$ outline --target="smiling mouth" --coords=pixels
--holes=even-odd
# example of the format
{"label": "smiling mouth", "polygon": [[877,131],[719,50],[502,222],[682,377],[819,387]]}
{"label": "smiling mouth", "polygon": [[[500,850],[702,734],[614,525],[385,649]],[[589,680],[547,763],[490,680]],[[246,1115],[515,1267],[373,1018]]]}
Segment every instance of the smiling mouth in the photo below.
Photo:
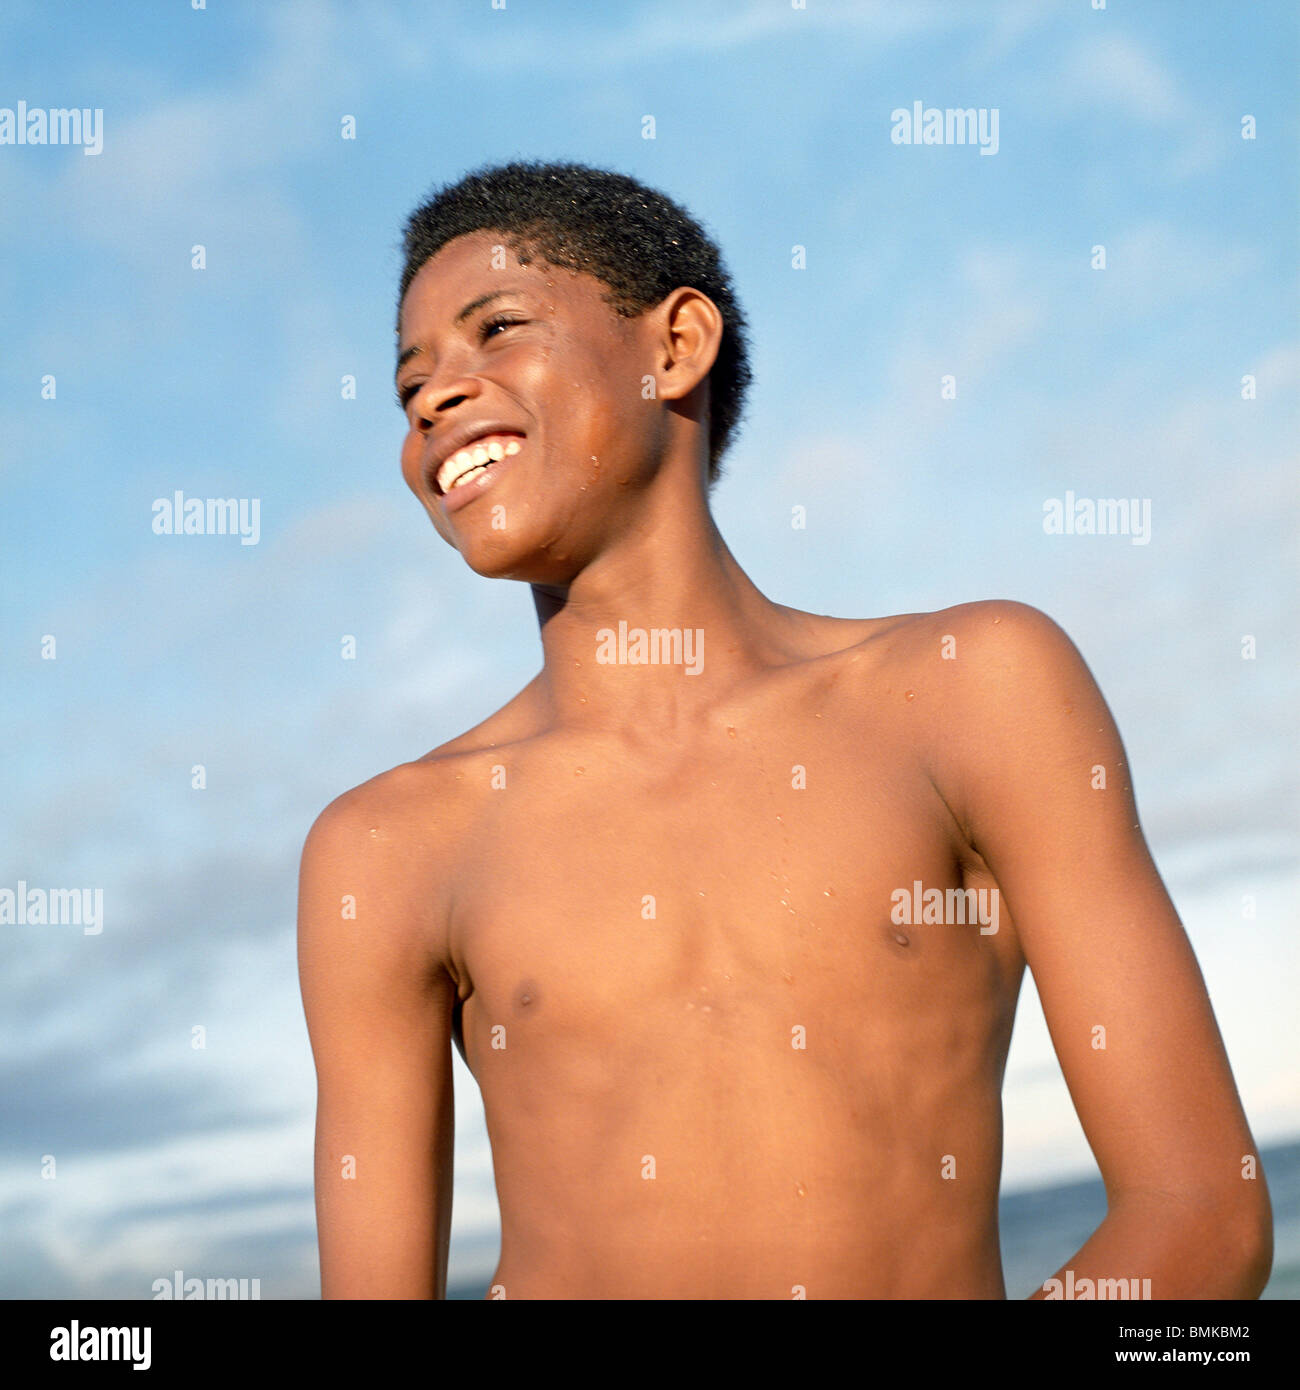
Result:
{"label": "smiling mouth", "polygon": [[522,436],[512,433],[496,433],[483,436],[451,456],[439,466],[434,480],[435,490],[442,495],[448,495],[458,488],[465,486],[486,472],[495,463],[520,452]]}

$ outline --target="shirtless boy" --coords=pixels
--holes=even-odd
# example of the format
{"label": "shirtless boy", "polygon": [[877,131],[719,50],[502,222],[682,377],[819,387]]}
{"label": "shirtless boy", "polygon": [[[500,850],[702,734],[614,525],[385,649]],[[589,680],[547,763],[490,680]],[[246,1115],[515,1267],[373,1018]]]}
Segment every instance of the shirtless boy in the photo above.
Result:
{"label": "shirtless boy", "polygon": [[1068,1086],[1107,1187],[1108,1215],[1066,1266],[1074,1280],[1149,1278],[1153,1298],[1257,1297],[1272,1263],[1266,1187],[1196,960],[1140,831],[1123,748],[1105,703],[1070,639],[1037,609],[998,600],[894,617],[846,621],[787,608],[757,591],[720,538],[707,499],[748,382],[743,320],[711,241],[680,208],[631,180],[576,166],[511,165],[470,176],[412,214],[400,303],[397,386],[407,420],[401,471],[438,531],[479,575],[528,583],[542,629],[543,669],[510,703],[465,734],[342,795],[316,821],[303,852],[299,928],[301,979],[318,1080],[315,1183],[325,1298],[442,1298],[452,1195],[452,1040],[482,1088],[503,1228],[496,1298],[1004,1298],[997,1225],[1003,1073],[1024,966],[1032,971]]}

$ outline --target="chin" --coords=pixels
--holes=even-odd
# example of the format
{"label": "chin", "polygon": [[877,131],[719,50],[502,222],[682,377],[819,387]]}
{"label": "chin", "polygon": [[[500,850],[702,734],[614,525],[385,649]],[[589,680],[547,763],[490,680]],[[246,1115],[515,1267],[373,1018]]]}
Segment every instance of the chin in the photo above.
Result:
{"label": "chin", "polygon": [[516,571],[516,565],[511,558],[503,556],[475,555],[467,555],[462,552],[462,556],[469,568],[481,577],[496,579],[523,578]]}
{"label": "chin", "polygon": [[460,552],[464,561],[476,574],[486,578],[514,580],[520,582],[566,588],[582,567],[572,556],[564,562],[538,548],[498,543],[494,545],[471,546]]}
{"label": "chin", "polygon": [[499,536],[494,543],[469,544],[459,549],[462,558],[471,570],[484,578],[511,579],[530,581],[535,577],[535,573],[545,568],[543,557],[523,546],[506,544]]}

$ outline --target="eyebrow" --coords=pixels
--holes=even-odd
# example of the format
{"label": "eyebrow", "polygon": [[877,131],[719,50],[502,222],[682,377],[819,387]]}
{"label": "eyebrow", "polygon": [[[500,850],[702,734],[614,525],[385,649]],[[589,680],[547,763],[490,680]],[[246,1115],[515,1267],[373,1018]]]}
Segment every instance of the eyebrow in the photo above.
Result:
{"label": "eyebrow", "polygon": [[[482,295],[462,307],[452,320],[453,326],[458,325],[478,309],[501,297],[518,292],[516,287],[495,289]],[[412,344],[400,353],[396,363],[395,378],[407,361],[424,350],[421,344]]]}

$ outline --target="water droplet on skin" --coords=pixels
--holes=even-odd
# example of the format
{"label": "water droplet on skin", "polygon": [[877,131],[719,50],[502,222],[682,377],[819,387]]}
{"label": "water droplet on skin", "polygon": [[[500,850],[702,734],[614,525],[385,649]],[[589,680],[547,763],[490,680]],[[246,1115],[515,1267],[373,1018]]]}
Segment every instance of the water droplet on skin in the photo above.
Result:
{"label": "water droplet on skin", "polygon": [[585,772],[585,768],[581,767],[576,767],[574,773],[575,777],[579,777],[583,776]]}
{"label": "water droplet on skin", "polygon": [[905,700],[910,701],[915,698],[915,692],[911,690],[906,690],[904,696]]}
{"label": "water droplet on skin", "polygon": [[801,1183],[796,1183],[796,1195],[801,1198],[806,1196],[806,1187]]}
{"label": "water droplet on skin", "polygon": [[727,726],[727,732],[728,736],[732,738],[737,738],[737,733],[735,728],[731,726]]}
{"label": "water droplet on skin", "polygon": [[997,625],[1001,621],[1000,617],[996,616],[992,620],[993,624]]}
{"label": "water droplet on skin", "polygon": [[834,889],[828,888],[823,891],[823,896],[830,897],[835,897]]}

